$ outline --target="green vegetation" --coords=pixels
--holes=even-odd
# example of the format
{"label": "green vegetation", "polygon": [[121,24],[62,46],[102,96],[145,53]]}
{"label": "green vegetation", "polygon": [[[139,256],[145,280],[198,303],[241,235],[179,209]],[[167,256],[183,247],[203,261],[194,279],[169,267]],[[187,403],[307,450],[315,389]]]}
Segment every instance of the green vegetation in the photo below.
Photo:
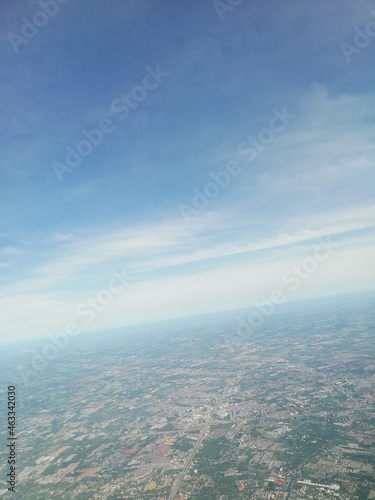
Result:
{"label": "green vegetation", "polygon": [[177,439],[173,445],[173,448],[181,451],[186,452],[190,450],[194,445],[194,442],[184,437],[182,438]]}

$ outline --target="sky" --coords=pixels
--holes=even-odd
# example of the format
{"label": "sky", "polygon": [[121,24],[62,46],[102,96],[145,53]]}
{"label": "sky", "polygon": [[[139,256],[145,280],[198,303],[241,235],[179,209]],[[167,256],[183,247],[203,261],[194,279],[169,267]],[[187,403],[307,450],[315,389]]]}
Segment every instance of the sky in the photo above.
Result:
{"label": "sky", "polygon": [[[1,28],[0,129],[0,342],[49,336],[75,322],[87,331],[110,328],[146,321],[253,306],[254,301],[265,301],[277,287],[288,300],[375,289],[374,128],[375,2],[368,0],[267,1],[153,0],[106,1],[50,0],[10,2],[0,1]],[[304,276],[294,288],[290,285],[295,266],[305,266]]]}

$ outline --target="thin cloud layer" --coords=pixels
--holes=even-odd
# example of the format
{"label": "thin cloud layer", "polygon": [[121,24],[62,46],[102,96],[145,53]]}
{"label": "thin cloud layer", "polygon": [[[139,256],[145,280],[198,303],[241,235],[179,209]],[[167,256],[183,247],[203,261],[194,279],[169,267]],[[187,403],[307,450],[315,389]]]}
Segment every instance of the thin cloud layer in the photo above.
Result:
{"label": "thin cloud layer", "polygon": [[[6,341],[10,332],[13,338],[44,336],[77,316],[77,305],[107,286],[115,273],[126,273],[132,283],[87,328],[93,330],[143,321],[246,306],[252,298],[261,300],[279,281],[284,270],[310,255],[318,239],[332,237],[334,254],[291,298],[373,288],[374,229],[374,92],[370,70],[374,65],[374,40],[348,63],[340,48],[340,42],[353,43],[354,25],[362,26],[369,20],[373,2],[314,2],[314,6],[291,0],[266,4],[259,0],[239,5],[221,21],[210,1],[185,5],[162,2],[157,9],[151,1],[80,4],[74,1],[60,6],[60,12],[15,52],[8,33],[22,34],[22,16],[32,19],[39,5],[31,1],[21,5],[1,4],[1,46],[4,56],[0,92],[2,158],[0,162],[0,236],[0,286],[0,319],[8,327],[0,341]],[[113,128],[59,180],[52,166],[55,162],[63,164],[84,150],[85,131],[96,134],[102,120],[109,120]],[[154,89],[141,87],[149,67],[156,75]],[[118,98],[130,111],[124,120],[111,104]],[[187,207],[188,218],[181,213],[181,206]]]}

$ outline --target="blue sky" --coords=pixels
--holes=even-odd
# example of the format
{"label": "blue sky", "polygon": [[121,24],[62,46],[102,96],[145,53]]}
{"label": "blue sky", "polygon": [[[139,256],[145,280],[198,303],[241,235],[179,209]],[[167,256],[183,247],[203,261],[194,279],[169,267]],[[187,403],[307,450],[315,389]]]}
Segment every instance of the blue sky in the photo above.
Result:
{"label": "blue sky", "polygon": [[[77,306],[107,287],[115,272],[127,272],[131,283],[97,314],[87,330],[122,326],[130,323],[247,306],[268,296],[286,270],[312,254],[318,238],[331,237],[335,251],[290,298],[372,289],[375,277],[374,200],[374,104],[375,28],[366,46],[353,52],[348,63],[339,44],[354,44],[355,26],[364,29],[375,17],[373,1],[244,1],[219,17],[212,1],[69,1],[32,37],[17,45],[13,34],[21,36],[26,17],[31,22],[42,5],[35,1],[1,2],[1,65],[0,256],[0,318],[4,340],[43,336],[63,328],[67,321],[77,320]],[[106,118],[113,128],[81,163],[59,181],[52,164],[64,164],[68,145],[76,150],[85,130],[92,131]],[[238,146],[268,128],[275,110],[285,110],[294,118],[249,162]],[[140,87],[149,69],[163,72],[163,80],[132,108],[124,120],[113,108],[113,102]],[[233,161],[241,171],[199,211],[192,205],[195,194],[213,181],[209,173],[223,171]],[[190,217],[182,217],[181,204],[194,210]]]}

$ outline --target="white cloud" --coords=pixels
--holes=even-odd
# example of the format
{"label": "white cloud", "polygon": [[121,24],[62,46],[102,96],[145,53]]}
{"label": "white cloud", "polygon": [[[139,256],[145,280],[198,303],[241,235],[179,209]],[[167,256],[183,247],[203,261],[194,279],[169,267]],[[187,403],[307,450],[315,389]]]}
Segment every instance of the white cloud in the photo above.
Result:
{"label": "white cloud", "polygon": [[[368,233],[374,227],[375,207],[362,197],[365,191],[359,189],[356,203],[348,202],[340,187],[342,182],[349,191],[352,182],[356,182],[358,174],[367,175],[373,167],[374,148],[369,121],[372,97],[344,96],[331,97],[323,86],[315,86],[299,104],[300,110],[295,126],[285,132],[258,160],[267,167],[260,172],[250,166],[243,176],[188,225],[181,218],[171,217],[155,223],[67,232],[58,230],[48,238],[51,246],[43,251],[39,265],[27,263],[26,270],[12,276],[12,283],[4,286],[0,302],[0,320],[12,335],[45,335],[52,329],[63,327],[64,322],[74,319],[77,304],[106,285],[113,269],[125,267],[140,277],[99,316],[91,328],[120,326],[124,323],[213,310],[244,306],[255,298],[262,298],[278,285],[282,271],[308,254],[316,239],[330,235],[335,243],[335,252],[330,261],[308,280],[300,293],[305,295],[368,288],[374,283],[375,274],[372,263],[375,255],[374,237]],[[296,193],[306,196],[294,211],[278,213],[276,207],[265,202],[281,194],[292,208],[291,196]],[[75,192],[72,188],[68,194],[74,198],[93,188],[95,181],[84,184]],[[0,252],[12,257],[20,255],[19,247],[0,247]],[[249,181],[255,178],[258,190],[252,198],[245,196],[249,190]],[[331,190],[324,207],[320,193],[328,186]],[[258,223],[257,231],[252,229]]]}

